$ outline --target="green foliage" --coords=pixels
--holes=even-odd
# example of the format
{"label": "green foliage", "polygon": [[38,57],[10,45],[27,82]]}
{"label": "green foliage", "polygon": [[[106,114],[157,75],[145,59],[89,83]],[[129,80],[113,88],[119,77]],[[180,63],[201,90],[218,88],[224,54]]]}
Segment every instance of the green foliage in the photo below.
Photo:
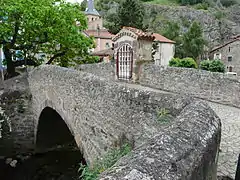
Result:
{"label": "green foliage", "polygon": [[213,60],[210,65],[209,70],[213,72],[225,72],[225,66],[222,61],[218,60]]}
{"label": "green foliage", "polygon": [[200,69],[209,71],[214,72],[220,72],[224,73],[225,71],[225,66],[223,62],[219,60],[205,60],[201,62],[200,65]]}
{"label": "green foliage", "polygon": [[98,178],[99,174],[111,167],[122,157],[128,154],[131,150],[131,146],[129,144],[125,144],[119,149],[113,149],[106,154],[101,160],[96,161],[92,168],[91,168],[88,166],[80,164],[79,172],[81,172],[80,178],[84,180],[95,180]]}
{"label": "green foliage", "polygon": [[161,108],[158,112],[157,110],[157,118],[158,122],[163,123],[169,122],[173,117],[170,113],[170,111],[165,108]]}
{"label": "green foliage", "polygon": [[203,60],[205,61],[201,61],[200,64],[200,69],[205,70],[207,70],[208,72],[211,62],[210,60]]}
{"label": "green foliage", "polygon": [[226,7],[228,7],[238,3],[240,4],[240,1],[238,0],[221,0],[221,4]]}
{"label": "green foliage", "polygon": [[174,58],[169,61],[169,66],[173,67],[177,67],[192,68],[198,68],[197,64],[194,59],[190,58],[178,59],[180,58]]}
{"label": "green foliage", "polygon": [[81,11],[85,11],[87,6],[87,0],[83,0],[80,5],[81,7]]}
{"label": "green foliage", "polygon": [[187,4],[192,5],[202,3],[205,1],[203,0],[178,0],[178,2],[182,5],[189,5]]}
{"label": "green foliage", "polygon": [[115,12],[111,12],[111,11],[107,13],[106,16],[106,23],[105,21],[104,25],[111,33],[116,34],[118,33],[121,27],[120,28],[119,21],[119,17],[117,13]]}
{"label": "green foliage", "polygon": [[121,4],[119,3],[123,0],[97,0],[97,1],[95,0],[97,10],[101,11],[105,11],[105,12],[112,8],[117,4]]}
{"label": "green foliage", "polygon": [[124,1],[120,1],[120,3],[116,11],[116,13],[114,12],[109,13],[106,17],[107,23],[105,24],[109,31],[115,34],[120,30],[122,26],[127,26],[143,29],[145,28],[143,24],[144,16],[144,12],[145,14],[144,8],[142,4],[139,0],[122,0]]}
{"label": "green foliage", "polygon": [[[88,52],[89,48],[93,48],[93,39],[87,37],[80,32],[84,31],[87,27],[87,22],[84,14],[79,10],[81,9],[80,5],[68,3],[62,0],[58,1],[54,0],[0,0],[0,16],[3,20],[0,24],[0,43],[2,43],[7,63],[8,73],[10,73],[15,70],[16,63],[12,61],[12,57],[14,57],[17,50],[21,50],[24,56],[24,60],[29,64],[30,60],[32,64],[37,65],[41,63],[35,56],[39,53],[44,53],[50,56],[49,63],[53,63],[57,58],[59,62],[62,57],[62,61],[73,61],[74,57],[79,56],[84,57]],[[65,65],[67,63],[60,63]],[[78,21],[78,27],[76,24]]]}
{"label": "green foliage", "polygon": [[175,57],[184,57],[184,53],[182,47],[183,42],[181,41],[183,41],[180,31],[180,25],[176,22],[172,21],[168,21],[167,23],[166,21],[166,27],[163,29],[161,34],[166,37],[176,42],[175,45]]}
{"label": "green foliage", "polygon": [[226,15],[223,11],[218,10],[218,12],[217,10],[214,14],[215,18],[219,20],[223,19]]}
{"label": "green foliage", "polygon": [[203,52],[205,44],[206,46],[206,41],[204,40],[203,33],[202,29],[199,23],[195,22],[193,22],[191,26],[187,32],[183,35],[183,49],[185,57],[191,57],[195,59],[197,59]]}
{"label": "green foliage", "polygon": [[197,4],[194,6],[194,7],[199,10],[208,10],[209,6],[209,4],[205,2]]}
{"label": "green foliage", "polygon": [[99,63],[100,62],[100,58],[97,56],[85,56],[85,58],[81,60],[80,60],[78,64],[86,64]]}
{"label": "green foliage", "polygon": [[176,42],[175,45],[175,57],[183,58],[186,57],[190,57],[196,59],[201,55],[204,49],[204,45],[206,45],[206,43],[204,39],[202,30],[201,26],[196,21],[191,24],[188,23],[190,22],[183,18],[181,22],[185,24],[184,28],[189,30],[184,33],[181,31],[180,26],[177,22],[172,21],[165,23],[168,25],[162,30],[162,34],[166,37]]}

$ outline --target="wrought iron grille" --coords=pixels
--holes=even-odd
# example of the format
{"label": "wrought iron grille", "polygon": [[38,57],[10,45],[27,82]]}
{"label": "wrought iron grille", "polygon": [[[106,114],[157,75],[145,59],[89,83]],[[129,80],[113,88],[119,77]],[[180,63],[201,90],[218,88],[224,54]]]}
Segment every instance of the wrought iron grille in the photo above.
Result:
{"label": "wrought iron grille", "polygon": [[124,44],[123,46],[118,49],[117,54],[117,63],[116,61],[117,67],[117,75],[118,79],[127,80],[131,79],[132,78],[133,62],[133,51],[131,46],[127,44]]}

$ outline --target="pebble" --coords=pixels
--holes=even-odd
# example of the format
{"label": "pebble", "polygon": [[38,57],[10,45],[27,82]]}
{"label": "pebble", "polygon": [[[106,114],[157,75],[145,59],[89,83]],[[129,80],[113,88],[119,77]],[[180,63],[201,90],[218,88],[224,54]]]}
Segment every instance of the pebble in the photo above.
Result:
{"label": "pebble", "polygon": [[16,167],[16,165],[18,161],[17,160],[13,160],[10,164],[11,167]]}
{"label": "pebble", "polygon": [[10,164],[11,163],[13,159],[11,158],[7,158],[5,162],[6,164]]}

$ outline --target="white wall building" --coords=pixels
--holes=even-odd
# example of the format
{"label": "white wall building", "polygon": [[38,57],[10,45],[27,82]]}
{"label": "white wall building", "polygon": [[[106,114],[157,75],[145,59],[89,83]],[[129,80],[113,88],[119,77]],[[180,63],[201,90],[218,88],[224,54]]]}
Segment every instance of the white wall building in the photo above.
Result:
{"label": "white wall building", "polygon": [[163,36],[159,34],[155,33],[152,34],[156,37],[155,38],[154,42],[157,43],[158,47],[156,50],[156,53],[154,55],[155,64],[158,65],[167,66],[169,65],[169,61],[174,57],[175,51],[175,42],[171,40],[170,40]]}

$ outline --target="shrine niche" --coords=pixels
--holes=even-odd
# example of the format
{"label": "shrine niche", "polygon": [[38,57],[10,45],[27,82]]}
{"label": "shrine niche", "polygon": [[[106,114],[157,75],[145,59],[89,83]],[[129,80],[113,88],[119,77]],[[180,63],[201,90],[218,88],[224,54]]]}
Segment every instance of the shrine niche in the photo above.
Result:
{"label": "shrine niche", "polygon": [[135,28],[129,27],[123,27],[121,31],[113,38],[114,48],[114,58],[116,62],[116,78],[120,79],[121,80],[131,80],[135,81],[138,77],[139,66],[140,62],[151,62],[152,60],[152,43],[155,37],[150,33],[144,32],[141,30]]}

